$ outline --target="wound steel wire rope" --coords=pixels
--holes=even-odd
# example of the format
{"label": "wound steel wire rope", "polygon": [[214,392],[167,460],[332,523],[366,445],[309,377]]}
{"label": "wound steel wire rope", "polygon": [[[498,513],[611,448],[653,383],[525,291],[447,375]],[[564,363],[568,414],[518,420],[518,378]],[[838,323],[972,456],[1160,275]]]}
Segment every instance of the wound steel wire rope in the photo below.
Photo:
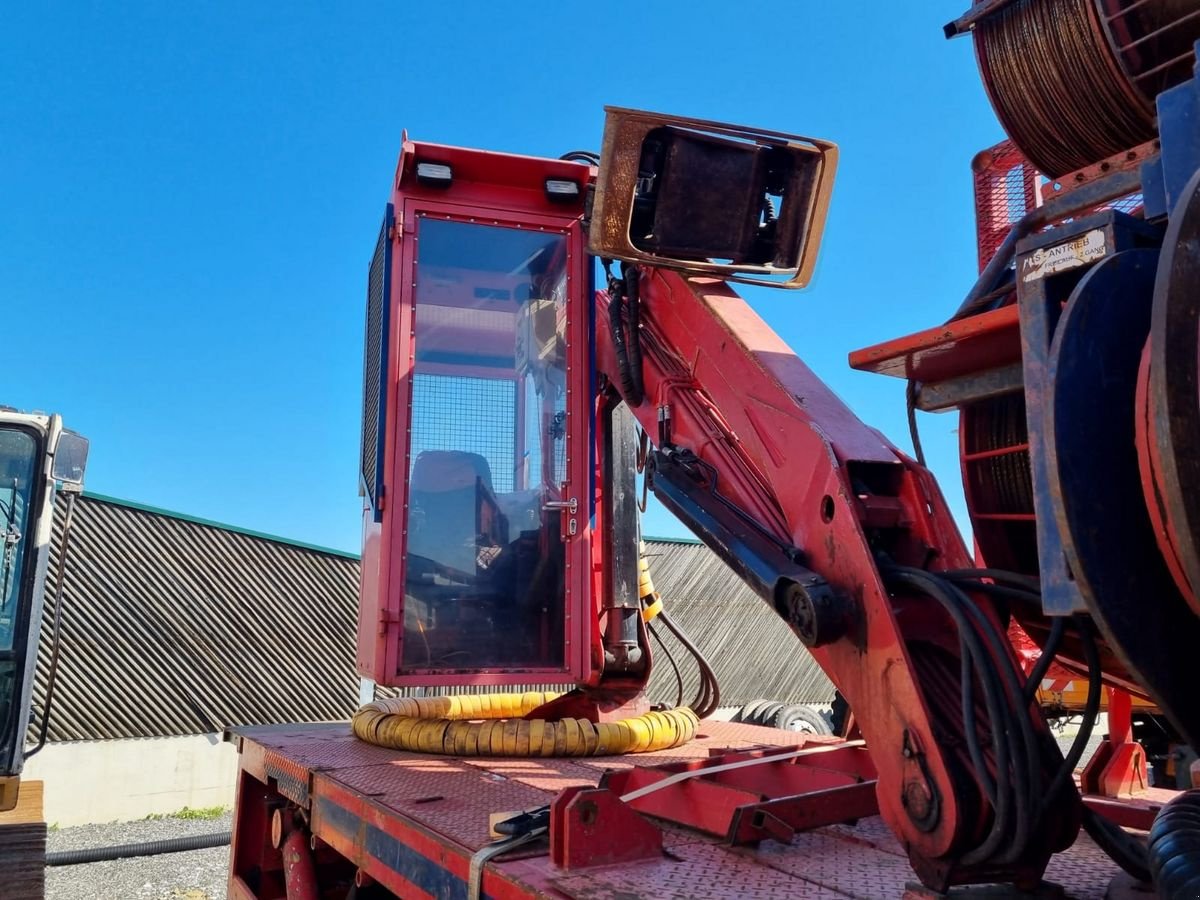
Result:
{"label": "wound steel wire rope", "polygon": [[976,31],[976,49],[984,84],[1001,124],[1026,157],[1047,177],[1057,178],[1155,138],[1154,108],[1137,93],[1123,74],[1099,20],[1094,0],[1020,0],[980,23]]}

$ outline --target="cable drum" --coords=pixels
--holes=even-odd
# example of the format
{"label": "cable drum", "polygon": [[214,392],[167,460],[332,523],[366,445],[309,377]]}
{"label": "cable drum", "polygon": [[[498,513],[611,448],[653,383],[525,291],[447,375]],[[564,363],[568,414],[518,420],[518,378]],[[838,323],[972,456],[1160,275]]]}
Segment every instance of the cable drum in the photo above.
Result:
{"label": "cable drum", "polygon": [[1136,90],[1152,103],[1158,93],[1189,78],[1194,61],[1194,47],[1200,36],[1200,2],[1196,0],[1099,0],[1100,19],[1124,72]]}
{"label": "cable drum", "polygon": [[[1109,19],[1096,4],[1120,5],[1120,0],[1019,0],[981,22],[976,31],[976,51],[983,81],[997,115],[1010,137],[1032,163],[1048,177],[1057,178],[1153,139],[1156,135],[1153,102],[1136,89],[1105,32]],[[1179,0],[1141,0],[1141,7],[1159,6]]]}

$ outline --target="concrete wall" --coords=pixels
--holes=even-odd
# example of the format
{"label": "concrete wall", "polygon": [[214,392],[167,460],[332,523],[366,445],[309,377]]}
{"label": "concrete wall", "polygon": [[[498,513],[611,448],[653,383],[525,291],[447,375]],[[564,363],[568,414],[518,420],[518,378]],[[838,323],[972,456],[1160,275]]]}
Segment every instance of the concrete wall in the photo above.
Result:
{"label": "concrete wall", "polygon": [[140,819],[150,815],[176,812],[183,808],[232,807],[238,761],[235,746],[222,742],[220,734],[165,738],[49,744],[24,767],[23,778],[45,782],[45,822],[62,826]]}

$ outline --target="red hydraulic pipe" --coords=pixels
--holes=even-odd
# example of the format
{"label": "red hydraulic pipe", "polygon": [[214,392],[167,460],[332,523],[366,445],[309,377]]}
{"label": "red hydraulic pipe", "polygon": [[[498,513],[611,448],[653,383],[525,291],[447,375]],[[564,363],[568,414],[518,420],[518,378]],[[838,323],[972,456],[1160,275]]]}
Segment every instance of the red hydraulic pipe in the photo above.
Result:
{"label": "red hydraulic pipe", "polygon": [[286,837],[281,848],[285,874],[286,894],[287,900],[319,900],[319,893],[316,882],[315,869],[309,846],[303,831],[297,829],[290,832]]}
{"label": "red hydraulic pipe", "polygon": [[305,829],[290,815],[277,808],[272,815],[272,843],[280,850],[284,871],[287,900],[319,900],[319,891],[309,842]]}

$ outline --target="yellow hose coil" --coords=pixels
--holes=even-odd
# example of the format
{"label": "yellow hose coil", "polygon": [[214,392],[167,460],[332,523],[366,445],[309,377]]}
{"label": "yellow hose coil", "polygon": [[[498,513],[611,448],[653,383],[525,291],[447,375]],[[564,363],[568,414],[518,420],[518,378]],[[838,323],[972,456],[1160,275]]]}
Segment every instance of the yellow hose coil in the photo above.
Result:
{"label": "yellow hose coil", "polygon": [[530,757],[614,755],[668,749],[685,744],[694,737],[700,721],[689,708],[649,713],[616,722],[594,724],[586,719],[568,718],[556,721],[520,719],[558,695],[548,693],[530,692],[522,694],[486,694],[445,697],[380,699],[362,707],[351,720],[355,736],[369,743],[398,750],[459,756]]}
{"label": "yellow hose coil", "polygon": [[638,564],[639,578],[638,597],[643,598],[650,597],[656,593],[650,570],[648,561],[645,555],[646,551],[646,546],[644,542],[639,542],[639,555]]}

